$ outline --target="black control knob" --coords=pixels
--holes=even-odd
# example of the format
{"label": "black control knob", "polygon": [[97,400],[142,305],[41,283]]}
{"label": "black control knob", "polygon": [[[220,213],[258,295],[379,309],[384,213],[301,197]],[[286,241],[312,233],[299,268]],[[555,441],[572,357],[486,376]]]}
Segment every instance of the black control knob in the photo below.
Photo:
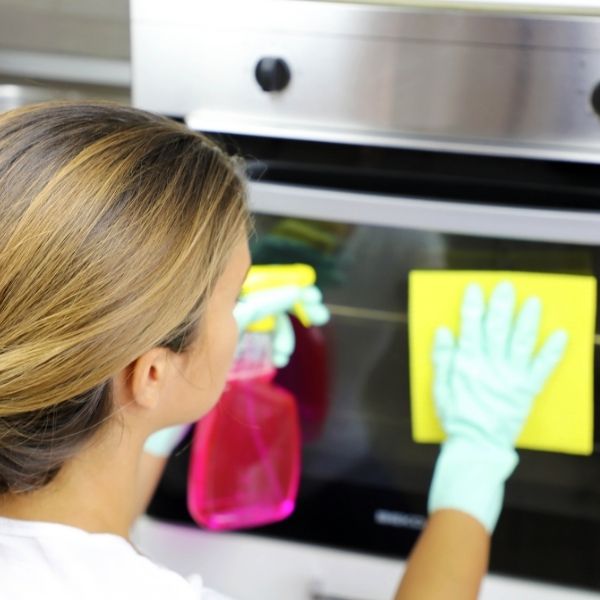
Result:
{"label": "black control knob", "polygon": [[255,70],[255,76],[258,83],[262,89],[266,92],[282,91],[289,83],[291,76],[290,70],[285,60],[277,57],[264,57],[258,61]]}
{"label": "black control knob", "polygon": [[597,84],[592,92],[590,99],[591,105],[593,109],[597,116],[600,116],[600,83]]}

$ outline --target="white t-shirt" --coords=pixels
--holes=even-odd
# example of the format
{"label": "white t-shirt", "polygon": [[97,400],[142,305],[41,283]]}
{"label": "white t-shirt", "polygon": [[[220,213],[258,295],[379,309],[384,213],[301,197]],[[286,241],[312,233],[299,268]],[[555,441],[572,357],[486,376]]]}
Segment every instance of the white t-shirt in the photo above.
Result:
{"label": "white t-shirt", "polygon": [[203,587],[201,579],[197,574],[186,579],[174,572],[159,566],[140,554],[124,539],[114,534],[92,534],[71,526],[53,523],[14,520],[0,517],[0,597],[4,600],[204,600],[228,600],[224,597]]}

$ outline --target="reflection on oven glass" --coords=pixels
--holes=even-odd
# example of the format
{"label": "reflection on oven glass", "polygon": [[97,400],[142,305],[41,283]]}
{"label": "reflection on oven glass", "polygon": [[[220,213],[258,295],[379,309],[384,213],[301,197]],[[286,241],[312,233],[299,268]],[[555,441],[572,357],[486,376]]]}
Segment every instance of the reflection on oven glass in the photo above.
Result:
{"label": "reflection on oven glass", "polygon": [[[438,447],[413,443],[410,423],[407,314],[408,276],[411,269],[457,269],[512,270],[579,274],[599,274],[598,248],[446,235],[439,233],[265,216],[256,217],[256,237],[252,246],[255,263],[282,263],[303,262],[313,265],[333,319],[323,331],[322,352],[315,350],[300,352],[302,356],[293,360],[280,382],[291,387],[297,397],[314,402],[311,407],[300,406],[304,429],[303,470],[313,480],[342,482],[426,495]],[[522,452],[522,461],[508,488],[506,506],[589,518],[600,521],[600,459],[597,453],[587,458],[537,452]],[[312,393],[305,387],[313,370]]]}

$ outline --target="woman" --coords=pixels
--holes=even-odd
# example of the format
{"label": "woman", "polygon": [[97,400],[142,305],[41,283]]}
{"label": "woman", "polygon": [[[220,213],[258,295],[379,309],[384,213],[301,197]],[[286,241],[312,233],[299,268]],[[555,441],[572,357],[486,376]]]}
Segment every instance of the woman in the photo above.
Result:
{"label": "woman", "polygon": [[[0,115],[0,559],[3,599],[134,598],[207,599],[219,596],[203,588],[199,577],[186,580],[139,555],[126,539],[132,522],[144,507],[176,436],[154,433],[166,427],[194,421],[211,409],[220,395],[241,327],[261,315],[260,303],[234,312],[238,295],[250,263],[247,242],[248,217],[243,184],[233,162],[205,138],[163,118],[129,108],[105,104],[60,103],[34,106]],[[559,359],[565,342],[563,334],[555,335],[531,363],[540,305],[534,302],[517,324],[510,342],[514,295],[509,285],[498,288],[486,315],[481,291],[473,287],[466,296],[461,340],[456,346],[447,330],[440,331],[436,345],[436,397],[449,438],[438,461],[431,494],[432,518],[411,559],[397,598],[474,598],[487,563],[489,535],[500,508],[503,482],[517,462],[512,446],[533,399]],[[282,312],[299,300],[317,305],[319,299],[292,288],[265,310]],[[508,354],[489,349],[489,341],[510,346]]]}

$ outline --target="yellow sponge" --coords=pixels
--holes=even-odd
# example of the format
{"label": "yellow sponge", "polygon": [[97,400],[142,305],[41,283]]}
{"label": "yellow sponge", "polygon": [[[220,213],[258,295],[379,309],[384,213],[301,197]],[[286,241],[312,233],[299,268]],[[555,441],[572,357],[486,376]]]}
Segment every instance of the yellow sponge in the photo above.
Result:
{"label": "yellow sponge", "polygon": [[559,328],[565,329],[569,335],[568,346],[564,357],[537,400],[517,444],[521,448],[586,455],[592,454],[593,448],[594,396],[593,383],[593,364],[595,337],[596,303],[596,278],[589,276],[512,272],[472,271],[412,271],[409,280],[409,334],[412,429],[414,441],[424,443],[440,442],[445,437],[436,415],[432,392],[433,370],[431,356],[434,333],[437,327],[445,325],[458,334],[460,308],[465,287],[471,282],[479,283],[488,297],[495,285],[504,280],[510,280],[516,286],[518,307],[528,296],[538,296],[542,302],[543,310],[538,349],[552,331]]}

